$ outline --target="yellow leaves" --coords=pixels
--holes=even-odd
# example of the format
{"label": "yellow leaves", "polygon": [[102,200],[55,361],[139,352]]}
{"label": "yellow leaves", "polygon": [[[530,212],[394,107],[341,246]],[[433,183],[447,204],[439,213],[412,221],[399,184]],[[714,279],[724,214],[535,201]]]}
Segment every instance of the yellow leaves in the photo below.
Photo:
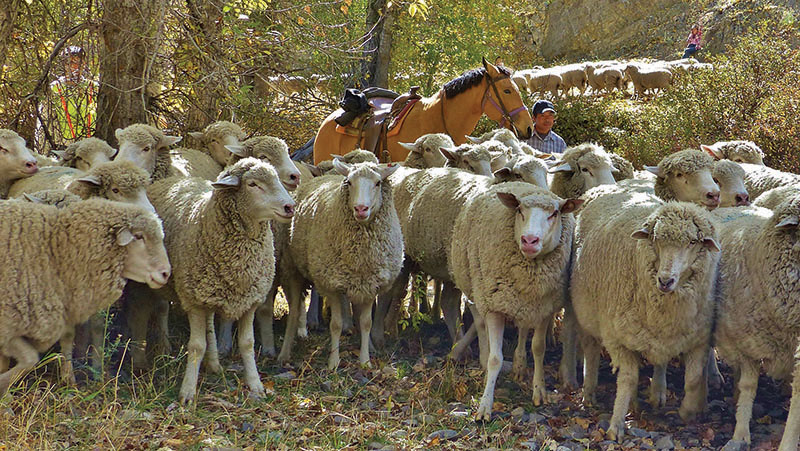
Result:
{"label": "yellow leaves", "polygon": [[305,21],[304,17],[298,16],[297,19],[298,24],[300,25],[304,25]]}
{"label": "yellow leaves", "polygon": [[385,404],[384,405],[386,409],[391,411],[394,406],[394,402],[392,401],[392,397],[390,394]]}
{"label": "yellow leaves", "polygon": [[344,2],[348,7],[352,5],[352,0],[344,0]]}
{"label": "yellow leaves", "polygon": [[306,5],[303,9],[306,13],[311,14],[312,12],[310,5]]}
{"label": "yellow leaves", "polygon": [[590,423],[591,425],[591,420],[586,418],[577,417],[576,419],[575,417],[575,422],[582,428],[588,430]]}
{"label": "yellow leaves", "polygon": [[409,14],[412,18],[419,14],[423,20],[427,15],[429,7],[428,8],[427,0],[415,0],[409,5],[408,10]]}
{"label": "yellow leaves", "polygon": [[349,10],[349,8],[346,4],[342,4],[339,9],[341,10],[344,15],[347,15]]}

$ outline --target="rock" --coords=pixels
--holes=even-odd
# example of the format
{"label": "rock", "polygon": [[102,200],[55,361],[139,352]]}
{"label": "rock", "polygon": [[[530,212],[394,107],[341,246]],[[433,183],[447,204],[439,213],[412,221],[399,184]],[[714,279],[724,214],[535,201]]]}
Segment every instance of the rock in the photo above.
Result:
{"label": "rock", "polygon": [[384,444],[379,442],[372,442],[368,444],[368,448],[371,450],[375,450],[382,449],[384,446]]}
{"label": "rock", "polygon": [[650,433],[648,431],[638,428],[630,428],[628,432],[629,432],[631,436],[642,438],[650,437]]}
{"label": "rock", "polygon": [[402,430],[396,430],[390,434],[393,438],[402,439],[407,437],[408,435],[408,431]]}
{"label": "rock", "polygon": [[738,441],[730,440],[720,451],[747,451],[749,447],[745,441]]}
{"label": "rock", "polygon": [[322,391],[328,393],[332,391],[332,382],[330,381],[325,381],[321,383],[321,385]]}
{"label": "rock", "polygon": [[521,406],[516,408],[511,411],[511,415],[513,418],[517,418],[522,417],[525,413],[525,409]]}
{"label": "rock", "polygon": [[531,413],[529,418],[529,422],[531,423],[538,424],[543,422],[546,421],[546,417],[538,413]]}
{"label": "rock", "polygon": [[459,435],[456,431],[449,429],[442,429],[444,430],[439,430],[432,433],[427,436],[427,441],[431,441],[437,438],[441,441],[445,441],[450,440],[455,438]]}
{"label": "rock", "polygon": [[599,421],[597,425],[598,429],[602,429],[604,432],[607,431],[610,426],[610,423],[608,419],[603,419]]}
{"label": "rock", "polygon": [[402,421],[402,424],[406,426],[415,427],[416,427],[420,424],[419,423],[416,419],[412,418],[411,419],[407,419]]}
{"label": "rock", "polygon": [[520,446],[533,451],[539,451],[541,447],[540,443],[536,441],[532,440],[528,440],[520,443]]}
{"label": "rock", "polygon": [[658,439],[655,443],[655,447],[660,450],[671,450],[675,448],[675,445],[670,435],[666,435]]}
{"label": "rock", "polygon": [[251,423],[247,422],[243,422],[240,429],[243,432],[252,432],[254,429],[254,425]]}
{"label": "rock", "polygon": [[332,416],[334,423],[338,425],[342,425],[351,424],[355,422],[350,418],[341,414],[335,413],[333,413]]}
{"label": "rock", "polygon": [[469,416],[469,412],[465,410],[453,410],[448,414],[454,417],[460,418]]}
{"label": "rock", "polygon": [[277,379],[286,380],[292,380],[296,378],[296,374],[292,371],[287,371],[280,373],[273,376],[273,378]]}

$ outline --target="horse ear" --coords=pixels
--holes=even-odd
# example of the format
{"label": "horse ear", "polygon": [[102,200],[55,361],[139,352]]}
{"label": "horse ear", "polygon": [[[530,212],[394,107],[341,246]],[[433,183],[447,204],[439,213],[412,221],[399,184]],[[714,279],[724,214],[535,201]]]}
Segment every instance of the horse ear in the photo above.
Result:
{"label": "horse ear", "polygon": [[482,63],[487,72],[490,77],[496,77],[499,73],[498,69],[493,65],[490,63],[486,61],[485,57],[482,57]]}

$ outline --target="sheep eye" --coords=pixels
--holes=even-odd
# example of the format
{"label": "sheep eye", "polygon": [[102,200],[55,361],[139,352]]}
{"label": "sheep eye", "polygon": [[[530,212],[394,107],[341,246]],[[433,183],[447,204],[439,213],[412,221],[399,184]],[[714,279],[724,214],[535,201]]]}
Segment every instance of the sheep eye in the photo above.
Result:
{"label": "sheep eye", "polygon": [[263,160],[267,160],[267,156],[263,155],[258,158],[263,161]]}
{"label": "sheep eye", "polygon": [[117,194],[121,191],[119,189],[115,187],[116,188],[112,188],[112,192]]}
{"label": "sheep eye", "polygon": [[142,240],[143,238],[143,234],[141,233],[137,233],[133,235],[136,240]]}
{"label": "sheep eye", "polygon": [[581,171],[587,173],[590,171],[586,168],[582,168]]}
{"label": "sheep eye", "polygon": [[744,162],[743,161],[742,159],[736,159],[735,162],[740,163]]}
{"label": "sheep eye", "polygon": [[678,178],[682,178],[683,176],[683,174],[681,173],[677,173],[676,176]]}
{"label": "sheep eye", "polygon": [[0,152],[7,153],[9,152],[9,150],[3,147],[0,147]]}
{"label": "sheep eye", "polygon": [[151,148],[149,147],[151,146],[146,146],[141,150],[144,152],[149,152]]}
{"label": "sheep eye", "polygon": [[717,184],[719,185],[719,181],[715,178],[711,179]]}
{"label": "sheep eye", "polygon": [[253,181],[249,181],[251,182],[248,182],[248,186],[255,187],[258,185]]}
{"label": "sheep eye", "polygon": [[376,182],[375,185],[377,187],[379,187],[381,185],[381,181],[380,180]]}

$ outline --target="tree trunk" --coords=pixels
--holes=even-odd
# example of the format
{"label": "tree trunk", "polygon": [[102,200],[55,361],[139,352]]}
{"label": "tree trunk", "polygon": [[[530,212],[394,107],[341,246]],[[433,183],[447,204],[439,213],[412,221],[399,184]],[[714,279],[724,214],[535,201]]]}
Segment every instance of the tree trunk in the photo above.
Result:
{"label": "tree trunk", "polygon": [[369,0],[367,12],[365,32],[368,37],[364,45],[362,67],[361,87],[364,88],[371,86],[380,86],[376,82],[377,69],[379,65],[379,50],[384,27],[385,23],[383,13],[388,0]]}
{"label": "tree trunk", "polygon": [[391,60],[391,50],[393,38],[393,26],[396,15],[397,6],[393,3],[391,6],[387,7],[383,16],[383,20],[379,46],[377,53],[377,60],[375,66],[375,73],[374,82],[375,86],[385,87],[389,88],[389,68]]}
{"label": "tree trunk", "polygon": [[193,84],[192,91],[196,100],[189,109],[185,126],[187,130],[201,130],[210,123],[218,119],[219,115],[219,99],[224,97],[224,83],[225,74],[221,73],[220,68],[224,66],[222,59],[223,53],[219,46],[222,41],[222,21],[224,0],[185,0],[190,18],[188,39],[193,39],[195,44],[189,47],[201,49],[192,59],[200,69],[198,74],[203,78],[203,82]]}
{"label": "tree trunk", "polygon": [[97,119],[95,136],[105,140],[113,146],[117,145],[115,130],[132,124],[148,122],[148,111],[151,100],[147,89],[151,81],[151,68],[161,35],[164,16],[167,2],[163,0],[105,0],[103,4],[103,14],[101,26],[101,35],[103,43],[100,49],[100,85],[97,102]]}
{"label": "tree trunk", "polygon": [[2,67],[4,65],[11,37],[18,14],[21,7],[21,0],[10,0],[9,4],[3,7],[0,7],[0,76],[3,72]]}

